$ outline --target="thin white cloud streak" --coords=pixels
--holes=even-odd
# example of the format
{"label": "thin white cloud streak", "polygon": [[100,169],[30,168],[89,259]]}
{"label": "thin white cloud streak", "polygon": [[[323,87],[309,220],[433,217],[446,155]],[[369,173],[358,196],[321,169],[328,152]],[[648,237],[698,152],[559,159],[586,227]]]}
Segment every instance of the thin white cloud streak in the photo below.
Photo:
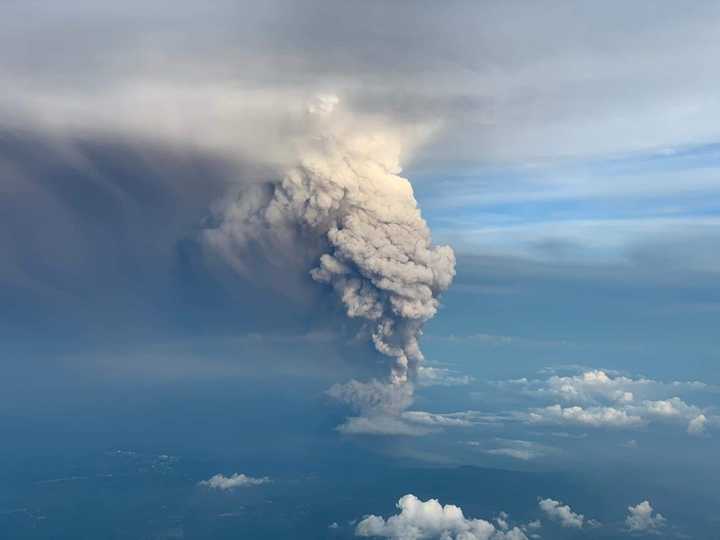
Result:
{"label": "thin white cloud streak", "polygon": [[[573,346],[572,342],[561,340],[552,340],[532,339],[521,336],[491,334],[479,332],[470,334],[460,335],[452,334],[444,336],[442,335],[428,335],[426,339],[446,342],[451,343],[474,344],[496,347],[511,346],[555,347],[562,347]],[[456,285],[452,290],[467,290],[461,285]]]}
{"label": "thin white cloud streak", "polygon": [[442,386],[448,387],[455,386],[464,386],[470,384],[474,379],[470,376],[457,373],[447,368],[419,365],[417,375],[417,383],[419,387]]}
{"label": "thin white cloud streak", "polygon": [[482,452],[489,455],[508,457],[518,460],[525,461],[529,461],[544,457],[548,455],[558,453],[558,449],[550,447],[531,441],[497,438],[488,442],[473,441],[467,443],[469,446],[477,448]]}
{"label": "thin white cloud streak", "polygon": [[451,413],[443,414],[431,413],[423,411],[406,411],[402,414],[402,418],[412,423],[434,427],[468,427],[472,425],[472,421],[467,418],[465,413]]}
{"label": "thin white cloud streak", "polygon": [[416,425],[398,417],[376,415],[372,416],[349,417],[335,429],[341,433],[347,435],[394,436],[405,436],[414,437],[428,435],[434,431],[421,425]]}
{"label": "thin white cloud streak", "polygon": [[348,417],[343,423],[336,428],[339,432],[348,435],[374,435],[397,436],[423,436],[442,431],[446,428],[465,428],[473,426],[477,423],[472,412],[448,413],[432,413],[424,411],[403,411],[398,414],[369,411],[364,415]]}
{"label": "thin white cloud streak", "polygon": [[720,219],[706,216],[685,216],[680,217],[647,217],[628,219],[616,219],[608,218],[547,220],[528,223],[480,226],[470,223],[465,224],[455,223],[450,227],[440,225],[434,229],[435,236],[441,241],[451,241],[459,252],[525,258],[533,260],[572,263],[598,262],[608,264],[623,265],[636,264],[645,249],[651,256],[653,251],[678,254],[667,263],[672,266],[688,270],[720,272],[720,256],[705,247],[715,243],[720,235]]}
{"label": "thin white cloud streak", "polygon": [[[571,172],[564,172],[561,164],[557,164],[558,170],[540,175],[536,178],[526,178],[527,172],[515,170],[509,171],[511,177],[500,183],[490,182],[484,178],[492,173],[478,172],[478,180],[465,177],[457,182],[458,189],[433,190],[433,196],[428,198],[427,208],[437,210],[464,207],[471,207],[478,210],[477,214],[485,218],[492,217],[482,212],[483,208],[496,206],[501,204],[558,202],[578,200],[591,201],[598,199],[627,199],[635,197],[639,200],[687,195],[695,195],[699,192],[716,193],[720,191],[717,167],[712,165],[669,171],[665,170],[619,175],[598,171],[583,177]],[[496,214],[495,218],[506,219],[504,214]],[[646,212],[655,209],[653,204]],[[585,166],[591,169],[592,163]]]}

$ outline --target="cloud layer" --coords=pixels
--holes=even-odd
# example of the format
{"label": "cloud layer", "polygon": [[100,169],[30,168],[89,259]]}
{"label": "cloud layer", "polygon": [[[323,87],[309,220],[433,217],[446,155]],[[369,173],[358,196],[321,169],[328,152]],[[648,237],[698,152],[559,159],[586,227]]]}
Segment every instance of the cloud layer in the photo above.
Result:
{"label": "cloud layer", "polygon": [[[448,135],[432,154],[443,160],[515,160],[538,156],[599,153],[691,142],[717,136],[716,73],[705,69],[701,60],[720,47],[712,22],[719,14],[714,2],[698,2],[690,9],[670,4],[662,6],[643,1],[627,6],[613,2],[552,9],[508,1],[499,5],[460,1],[450,11],[439,5],[406,3],[354,5],[318,0],[309,5],[291,0],[258,3],[221,1],[205,7],[187,0],[175,2],[170,10],[164,0],[129,1],[105,11],[82,0],[70,0],[59,9],[19,1],[3,6],[3,57],[0,68],[5,86],[2,111],[5,118],[31,117],[35,122],[80,128],[112,127],[177,136],[204,144],[256,147],[283,123],[275,112],[292,100],[297,103],[318,92],[334,92],[358,108],[391,115],[395,120],[417,118],[441,119]],[[622,6],[622,25],[614,14]],[[268,122],[258,122],[260,109]],[[174,119],[180,109],[185,119]],[[20,26],[4,21],[25,21]]]}
{"label": "cloud layer", "polygon": [[668,383],[642,377],[634,378],[622,375],[614,375],[602,370],[588,370],[572,376],[552,376],[545,380],[520,379],[496,383],[499,388],[517,392],[536,399],[549,400],[560,400],[564,402],[530,409],[527,413],[520,413],[516,416],[529,424],[562,425],[596,428],[616,428],[625,429],[641,427],[653,423],[685,424],[687,432],[692,435],[704,435],[709,424],[717,422],[717,416],[711,416],[710,409],[704,409],[686,402],[675,394],[681,393],[714,392],[714,388],[697,381],[686,382],[678,381]]}

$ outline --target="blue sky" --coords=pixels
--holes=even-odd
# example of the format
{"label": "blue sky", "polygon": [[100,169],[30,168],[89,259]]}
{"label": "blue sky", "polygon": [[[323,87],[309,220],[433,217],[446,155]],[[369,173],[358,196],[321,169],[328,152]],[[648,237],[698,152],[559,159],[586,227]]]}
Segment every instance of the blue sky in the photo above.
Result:
{"label": "blue sky", "polygon": [[[717,215],[717,188],[718,148],[714,143],[676,149],[671,148],[600,159],[521,164],[513,167],[460,170],[437,176],[433,174],[419,175],[418,196],[429,200],[424,206],[427,217],[435,223],[436,234],[452,235],[467,252],[480,250],[542,258],[542,245],[558,247],[553,256],[562,256],[563,243],[567,248],[567,256],[585,257],[600,263],[622,263],[624,251],[639,242],[658,240],[658,236],[695,236],[698,242],[713,236]],[[685,260],[681,264],[691,266],[701,261]],[[461,184],[463,189],[452,189]]]}
{"label": "blue sky", "polygon": [[[8,2],[0,8],[0,250],[0,538],[357,538],[485,540],[652,538],[711,538],[718,529],[720,408],[717,325],[720,308],[720,116],[716,3],[582,2],[572,5],[472,2],[253,2],[128,1],[121,4],[68,0],[56,3]],[[390,267],[388,281],[369,280],[352,242],[334,241],[323,220],[337,190],[322,192],[324,174],[354,198],[337,206],[361,210],[339,228],[366,239],[396,220],[389,243],[408,233],[408,245],[422,246],[426,234],[403,181],[392,176],[398,165],[410,183],[434,244],[454,249],[456,275],[446,291],[447,252],[405,250],[419,276],[431,275],[431,292],[400,280],[407,266]],[[394,309],[388,318],[404,328],[385,341],[412,357],[408,383],[391,383],[397,359],[373,342],[373,319],[348,315],[355,290],[343,279],[359,278]],[[277,193],[299,198],[319,214],[292,214]],[[323,280],[315,277],[323,253],[340,261]],[[410,336],[417,335],[425,358],[416,368]],[[381,218],[356,229],[358,218],[376,212]],[[281,183],[302,172],[305,183]]]}

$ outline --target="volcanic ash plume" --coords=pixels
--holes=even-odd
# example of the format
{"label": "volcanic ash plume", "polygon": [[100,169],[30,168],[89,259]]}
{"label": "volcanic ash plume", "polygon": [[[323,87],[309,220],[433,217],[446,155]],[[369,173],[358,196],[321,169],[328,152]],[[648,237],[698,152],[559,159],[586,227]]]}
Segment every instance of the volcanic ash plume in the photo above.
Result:
{"label": "volcanic ash plume", "polygon": [[228,208],[219,227],[207,232],[208,241],[228,257],[242,263],[240,253],[248,243],[263,244],[265,253],[275,250],[309,252],[316,255],[310,274],[315,281],[331,286],[342,303],[348,316],[366,320],[377,351],[392,359],[391,383],[404,383],[412,377],[423,356],[417,343],[423,324],[437,313],[440,293],[448,288],[455,274],[455,256],[450,246],[432,246],[430,231],[419,210],[409,181],[400,176],[399,160],[401,147],[397,137],[380,134],[347,136],[334,134],[316,138],[295,167],[291,168],[282,179],[251,203],[241,198]]}

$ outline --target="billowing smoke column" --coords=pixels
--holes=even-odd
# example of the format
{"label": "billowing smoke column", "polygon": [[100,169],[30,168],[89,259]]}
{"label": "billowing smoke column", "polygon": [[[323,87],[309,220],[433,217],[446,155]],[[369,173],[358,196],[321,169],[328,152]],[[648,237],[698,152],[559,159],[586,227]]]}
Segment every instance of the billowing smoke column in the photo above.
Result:
{"label": "billowing smoke column", "polygon": [[[450,246],[432,246],[430,231],[419,210],[409,181],[401,176],[399,162],[401,146],[398,138],[382,133],[343,135],[336,133],[315,136],[311,145],[307,145],[297,163],[268,191],[249,202],[241,199],[228,209],[220,226],[207,232],[209,242],[233,259],[248,242],[273,243],[275,249],[308,251],[319,254],[309,273],[315,281],[331,286],[342,303],[348,316],[366,321],[376,350],[392,359],[390,382],[403,383],[412,378],[417,365],[423,357],[417,341],[423,324],[437,313],[440,293],[448,288],[455,274],[455,256]],[[321,112],[328,113],[331,108],[323,107]]]}

